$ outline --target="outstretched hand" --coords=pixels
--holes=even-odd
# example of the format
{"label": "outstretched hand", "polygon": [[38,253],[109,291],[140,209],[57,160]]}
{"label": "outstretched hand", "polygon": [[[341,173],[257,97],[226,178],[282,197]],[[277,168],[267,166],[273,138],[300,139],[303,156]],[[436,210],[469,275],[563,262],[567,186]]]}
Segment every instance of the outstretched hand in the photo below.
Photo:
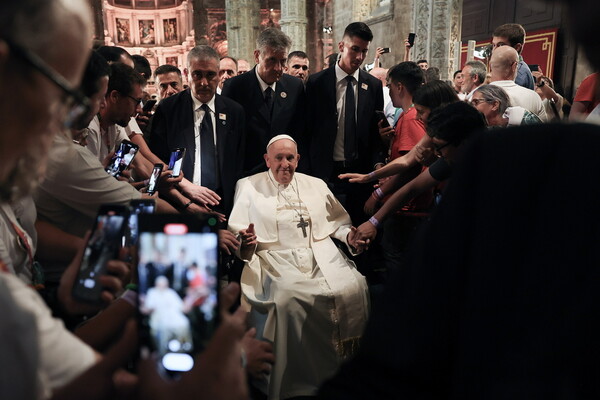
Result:
{"label": "outstretched hand", "polygon": [[374,240],[377,234],[377,229],[370,221],[366,221],[357,228],[355,233],[354,240],[358,242],[363,240],[367,244]]}
{"label": "outstretched hand", "polygon": [[339,174],[338,177],[340,179],[349,179],[350,184],[351,183],[368,183],[370,180],[368,174],[350,173]]}
{"label": "outstretched hand", "polygon": [[352,226],[347,238],[349,244],[355,249],[357,253],[361,253],[365,250],[367,250],[370,243],[370,239],[361,239],[358,234],[357,227]]}

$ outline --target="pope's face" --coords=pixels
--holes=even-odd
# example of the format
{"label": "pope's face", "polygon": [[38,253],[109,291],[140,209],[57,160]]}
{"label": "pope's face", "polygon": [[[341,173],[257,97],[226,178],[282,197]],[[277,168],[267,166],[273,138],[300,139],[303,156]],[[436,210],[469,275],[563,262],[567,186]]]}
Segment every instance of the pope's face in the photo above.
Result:
{"label": "pope's face", "polygon": [[280,184],[289,184],[293,178],[294,173],[297,167],[300,156],[297,152],[297,147],[295,143],[288,139],[279,139],[270,145],[264,157],[268,168],[270,169],[276,181]]}

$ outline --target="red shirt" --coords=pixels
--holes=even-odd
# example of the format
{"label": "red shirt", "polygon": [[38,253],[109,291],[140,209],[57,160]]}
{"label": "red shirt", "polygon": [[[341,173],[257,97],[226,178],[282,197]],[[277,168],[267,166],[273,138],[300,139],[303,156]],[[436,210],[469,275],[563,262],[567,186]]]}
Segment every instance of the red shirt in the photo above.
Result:
{"label": "red shirt", "polygon": [[390,148],[390,161],[402,155],[402,152],[408,152],[420,141],[425,134],[425,128],[423,122],[417,119],[417,112],[414,107],[410,107],[408,111],[404,111],[400,116],[395,127],[395,136]]}
{"label": "red shirt", "polygon": [[574,102],[589,102],[588,106],[586,109],[585,113],[588,114],[600,103],[600,99],[597,95],[598,73],[593,73],[585,78],[581,83],[576,93],[574,98]]}

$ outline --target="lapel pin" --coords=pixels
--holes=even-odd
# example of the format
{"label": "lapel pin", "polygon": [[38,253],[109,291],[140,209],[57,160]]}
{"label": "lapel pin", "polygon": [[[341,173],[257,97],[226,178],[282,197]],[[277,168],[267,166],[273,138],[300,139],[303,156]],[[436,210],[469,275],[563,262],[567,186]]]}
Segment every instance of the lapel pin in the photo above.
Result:
{"label": "lapel pin", "polygon": [[226,114],[222,113],[219,113],[219,119],[222,120],[226,120]]}
{"label": "lapel pin", "polygon": [[286,92],[282,92],[281,91],[280,96],[285,99],[287,97],[287,93]]}
{"label": "lapel pin", "polygon": [[367,90],[368,89],[368,85],[366,83],[362,83],[361,87],[363,90]]}

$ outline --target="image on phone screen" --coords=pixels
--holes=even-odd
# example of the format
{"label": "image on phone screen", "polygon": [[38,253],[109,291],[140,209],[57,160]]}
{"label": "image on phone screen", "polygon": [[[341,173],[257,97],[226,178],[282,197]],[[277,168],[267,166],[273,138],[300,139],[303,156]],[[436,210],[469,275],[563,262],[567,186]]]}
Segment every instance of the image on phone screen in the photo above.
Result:
{"label": "image on phone screen", "polygon": [[130,203],[129,213],[128,224],[127,246],[131,246],[136,245],[139,235],[138,222],[138,218],[139,214],[153,214],[156,207],[156,203],[154,199],[141,199],[137,200],[132,200]]}
{"label": "image on phone screen", "polygon": [[107,167],[106,170],[109,174],[116,177],[120,175],[131,163],[133,159],[139,150],[139,146],[129,141],[125,140],[118,146],[113,157]]}
{"label": "image on phone screen", "polygon": [[141,345],[150,351],[156,361],[159,372],[166,377],[175,377],[178,373],[190,370],[194,364],[194,355],[203,350],[215,329],[218,317],[218,235],[215,229],[208,226],[193,216],[151,215],[144,214],[139,217],[140,232],[138,246],[139,262],[137,268],[139,292],[139,320]]}
{"label": "image on phone screen", "polygon": [[157,189],[157,184],[159,179],[162,172],[163,164],[155,164],[151,175],[149,179],[148,188],[147,190],[148,194],[154,194],[154,193]]}
{"label": "image on phone screen", "polygon": [[181,169],[182,164],[185,153],[185,148],[179,148],[174,150],[171,154],[169,164],[169,169],[173,172],[170,174],[174,177],[178,177],[180,175]]}
{"label": "image on phone screen", "polygon": [[101,299],[100,297],[102,288],[98,281],[99,277],[106,273],[106,265],[109,260],[117,258],[119,250],[123,243],[124,229],[128,214],[126,207],[118,206],[103,206],[100,210],[93,229],[85,249],[78,277],[73,288],[73,296],[80,300],[93,303],[98,303]]}

